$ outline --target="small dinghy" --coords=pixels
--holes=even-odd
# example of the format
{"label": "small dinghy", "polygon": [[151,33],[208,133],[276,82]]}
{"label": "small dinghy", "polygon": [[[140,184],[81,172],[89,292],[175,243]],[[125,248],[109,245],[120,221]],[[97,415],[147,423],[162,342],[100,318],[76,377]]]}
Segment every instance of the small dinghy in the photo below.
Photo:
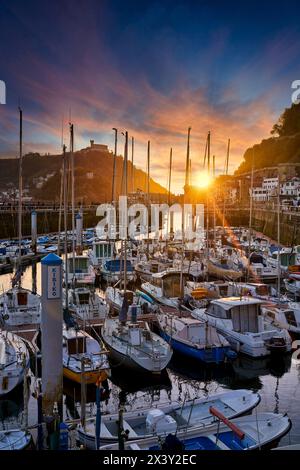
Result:
{"label": "small dinghy", "polygon": [[[194,428],[177,431],[176,435],[170,418],[168,428],[158,434],[154,437],[140,440],[124,442],[124,446],[126,450],[144,450],[157,451],[162,450],[171,452],[178,449],[188,451],[213,450],[237,450],[241,451],[275,447],[279,441],[289,430],[291,426],[291,422],[288,416],[282,414],[268,413],[260,413],[231,420],[227,419],[223,414],[213,407],[210,407],[210,413],[216,420],[212,425],[199,428]],[[102,446],[100,450],[118,450],[118,444]]]}
{"label": "small dinghy", "polygon": [[[209,408],[213,406],[223,413],[227,419],[239,416],[252,410],[260,402],[260,398],[259,394],[248,390],[236,390],[217,394],[203,398],[186,401],[182,404],[175,402],[158,408],[148,409],[143,409],[125,412],[123,416],[123,427],[125,431],[129,431],[128,436],[128,440],[134,440],[148,438],[158,433],[163,429],[168,430],[169,422],[172,422],[172,429],[178,432],[183,429],[188,430],[192,428],[196,428],[201,429],[212,424],[214,420],[213,416],[209,413]],[[102,446],[106,443],[111,443],[118,440],[118,414],[110,414],[102,416],[101,421],[101,432],[100,439]],[[82,444],[88,448],[95,449],[95,422],[91,421],[86,424],[84,429],[80,426],[78,430],[79,439]]]}
{"label": "small dinghy", "polygon": [[28,447],[31,443],[32,438],[30,433],[20,430],[2,430],[0,433],[0,451],[23,450]]}

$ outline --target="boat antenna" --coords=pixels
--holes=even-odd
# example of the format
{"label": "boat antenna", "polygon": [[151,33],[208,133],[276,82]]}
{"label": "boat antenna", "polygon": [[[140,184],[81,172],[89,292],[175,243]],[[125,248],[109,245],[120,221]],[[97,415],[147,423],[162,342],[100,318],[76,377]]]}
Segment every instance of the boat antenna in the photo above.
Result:
{"label": "boat antenna", "polygon": [[[18,242],[19,246],[18,261],[18,269],[21,273],[21,269],[22,255],[21,256],[22,249],[22,204],[23,182],[23,170],[22,172],[23,157],[22,153],[23,151],[22,147],[23,143],[23,112],[20,106],[18,107],[19,111],[19,194],[18,217]],[[21,274],[19,277],[19,288],[21,285]]]}
{"label": "boat antenna", "polygon": [[117,128],[113,128],[111,129],[115,132],[114,149],[113,167],[113,171],[112,188],[112,204],[115,200],[115,188],[116,170],[116,164],[117,152],[118,130]]}

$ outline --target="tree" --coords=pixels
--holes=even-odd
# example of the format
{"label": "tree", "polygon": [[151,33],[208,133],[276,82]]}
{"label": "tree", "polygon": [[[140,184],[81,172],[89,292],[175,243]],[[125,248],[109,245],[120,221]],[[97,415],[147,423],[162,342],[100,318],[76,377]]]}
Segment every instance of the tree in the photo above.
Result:
{"label": "tree", "polygon": [[281,137],[284,136],[291,136],[296,134],[300,132],[300,104],[292,104],[291,108],[286,108],[279,118],[277,122],[273,127],[271,131],[272,135]]}

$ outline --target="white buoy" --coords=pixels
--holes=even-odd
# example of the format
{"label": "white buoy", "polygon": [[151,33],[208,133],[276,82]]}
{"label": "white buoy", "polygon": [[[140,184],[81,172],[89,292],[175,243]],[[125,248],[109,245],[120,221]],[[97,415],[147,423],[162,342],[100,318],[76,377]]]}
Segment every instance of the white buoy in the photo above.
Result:
{"label": "white buoy", "polygon": [[83,223],[83,219],[79,212],[76,216],[76,252],[79,256],[82,252],[82,237]]}
{"label": "white buoy", "polygon": [[35,255],[37,251],[37,213],[35,210],[31,212],[31,231],[32,247],[32,251],[33,251]]}
{"label": "white buoy", "polygon": [[42,401],[43,413],[45,416],[53,415],[53,410],[56,403],[60,409],[62,401],[63,389],[63,376],[62,337],[63,321],[62,298],[62,260],[56,254],[49,254],[41,260],[42,270],[42,304],[41,327],[42,361],[42,391],[43,397]]}

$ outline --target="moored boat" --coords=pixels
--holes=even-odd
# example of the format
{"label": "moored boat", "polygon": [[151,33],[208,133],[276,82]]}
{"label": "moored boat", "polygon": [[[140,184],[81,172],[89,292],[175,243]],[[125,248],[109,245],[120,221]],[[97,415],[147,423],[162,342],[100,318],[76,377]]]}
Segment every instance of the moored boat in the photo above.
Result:
{"label": "moored boat", "polygon": [[[216,394],[203,398],[185,401],[183,404],[176,402],[156,408],[128,411],[123,414],[123,428],[128,431],[127,436],[127,440],[145,439],[155,435],[164,426],[168,425],[169,417],[175,422],[175,432],[185,429],[188,430],[197,428],[199,429],[212,424],[214,420],[213,416],[209,413],[209,409],[212,405],[225,415],[229,419],[242,415],[252,410],[259,403],[260,399],[259,394],[248,390],[235,390]],[[118,414],[102,415],[100,438],[101,444],[117,442],[118,438],[118,429],[117,424],[118,418]],[[95,421],[88,421],[83,429],[82,425],[78,427],[78,434],[80,442],[87,447],[93,449],[95,448]]]}
{"label": "moored boat", "polygon": [[261,308],[263,302],[262,300],[249,297],[230,297],[213,300],[207,308],[193,310],[191,314],[195,319],[203,319],[216,328],[229,342],[233,349],[253,357],[260,357],[268,355],[273,351],[289,352],[291,349],[291,340],[287,331],[276,327],[265,321]]}
{"label": "moored boat", "polygon": [[[230,420],[226,419],[222,413],[218,412],[214,407],[210,407],[210,412],[215,416],[219,418],[212,425],[199,428],[178,431],[175,437],[174,424],[170,418],[169,421],[157,436],[149,438],[125,442],[124,446],[126,450],[170,451],[178,450],[178,445],[181,444],[181,450],[191,451],[210,450],[219,450],[246,451],[258,449],[269,448],[276,446],[282,437],[290,431],[291,422],[287,415],[271,413],[259,413]],[[118,449],[118,444],[103,445],[100,449],[110,451]]]}
{"label": "moored boat", "polygon": [[63,372],[65,377],[78,383],[82,382],[83,379],[86,384],[96,383],[100,376],[103,381],[110,373],[110,368],[108,360],[108,354],[104,346],[94,339],[87,333],[84,331],[73,328],[63,329]]}
{"label": "moored boat", "polygon": [[226,359],[235,357],[236,355],[231,349],[229,342],[221,335],[217,331],[214,327],[209,325],[207,321],[191,318],[189,314],[183,312],[176,309],[171,309],[167,307],[161,306],[160,312],[157,316],[161,336],[169,343],[175,351],[181,354],[206,363],[212,363],[216,364],[224,362]]}

